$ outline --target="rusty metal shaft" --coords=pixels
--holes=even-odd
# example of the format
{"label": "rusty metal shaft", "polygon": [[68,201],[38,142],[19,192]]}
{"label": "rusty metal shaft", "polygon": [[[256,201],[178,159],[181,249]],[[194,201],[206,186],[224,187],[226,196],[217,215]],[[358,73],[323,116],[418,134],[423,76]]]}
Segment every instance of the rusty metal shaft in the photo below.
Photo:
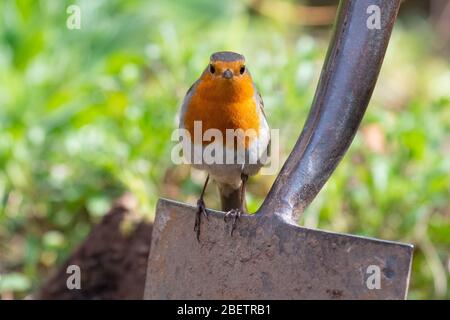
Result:
{"label": "rusty metal shaft", "polygon": [[[350,145],[359,126],[373,92],[400,4],[400,0],[344,0],[340,2],[333,35],[309,115],[299,138],[262,206],[258,212],[267,215],[275,213],[291,223],[295,223],[300,215],[316,196],[331,175]],[[377,29],[376,21],[378,12],[381,23]]]}

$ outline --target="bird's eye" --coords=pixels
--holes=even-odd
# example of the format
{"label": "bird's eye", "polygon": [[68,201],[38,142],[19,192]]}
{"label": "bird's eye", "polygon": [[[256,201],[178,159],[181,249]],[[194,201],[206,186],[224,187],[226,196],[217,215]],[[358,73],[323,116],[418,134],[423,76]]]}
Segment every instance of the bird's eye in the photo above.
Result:
{"label": "bird's eye", "polygon": [[214,74],[215,72],[215,67],[211,64],[210,63],[209,69],[210,73]]}
{"label": "bird's eye", "polygon": [[240,71],[241,76],[243,74],[244,74],[246,68],[244,67],[246,66],[241,66]]}

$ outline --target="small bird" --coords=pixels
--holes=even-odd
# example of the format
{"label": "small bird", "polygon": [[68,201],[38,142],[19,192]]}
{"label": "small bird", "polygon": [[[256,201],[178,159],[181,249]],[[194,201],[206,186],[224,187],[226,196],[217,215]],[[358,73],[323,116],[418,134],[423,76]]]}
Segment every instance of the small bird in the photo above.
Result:
{"label": "small bird", "polygon": [[[269,155],[270,147],[270,136],[269,127],[265,116],[263,101],[253,81],[243,55],[228,51],[223,51],[212,54],[208,65],[199,78],[188,90],[181,106],[179,128],[189,131],[190,140],[184,141],[192,151],[189,161],[193,167],[207,172],[207,177],[200,196],[197,202],[197,210],[194,227],[198,241],[200,235],[201,215],[208,216],[203,197],[210,178],[217,184],[220,196],[222,210],[226,212],[224,219],[226,223],[232,219],[231,236],[242,213],[246,213],[245,190],[248,177],[257,174]],[[203,159],[205,149],[213,146],[222,153],[213,153],[218,159],[223,161],[207,162]],[[205,139],[205,133],[210,129],[217,129],[225,139]],[[203,138],[198,141],[195,137],[195,122],[201,123],[201,133]],[[252,134],[235,134],[230,142],[226,133],[231,130],[235,132],[249,132]],[[194,156],[197,152],[203,160],[199,163],[194,161]]]}

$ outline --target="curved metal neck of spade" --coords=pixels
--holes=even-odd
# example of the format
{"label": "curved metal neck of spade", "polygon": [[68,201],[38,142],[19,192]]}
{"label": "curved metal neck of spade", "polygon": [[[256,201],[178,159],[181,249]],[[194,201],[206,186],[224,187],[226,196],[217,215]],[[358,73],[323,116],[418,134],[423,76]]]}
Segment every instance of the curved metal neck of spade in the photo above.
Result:
{"label": "curved metal neck of spade", "polygon": [[372,94],[384,57],[394,23],[396,19],[401,0],[340,0],[337,18],[335,22],[333,34],[310,111],[302,132],[293,150],[284,164],[269,193],[258,212],[262,216],[270,216],[274,214],[288,222],[296,224],[299,217],[313,200],[331,175],[350,145],[360,124]]}

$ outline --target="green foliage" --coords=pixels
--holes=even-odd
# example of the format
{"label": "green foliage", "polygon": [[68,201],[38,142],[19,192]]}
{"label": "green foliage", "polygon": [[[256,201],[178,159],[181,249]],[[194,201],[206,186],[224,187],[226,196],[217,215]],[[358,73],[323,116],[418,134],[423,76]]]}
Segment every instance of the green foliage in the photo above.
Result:
{"label": "green foliage", "polygon": [[[176,167],[170,163],[171,134],[176,125],[176,112],[186,91],[205,66],[211,52],[228,49],[243,53],[265,101],[267,115],[272,128],[280,128],[283,160],[297,139],[310,106],[329,38],[329,31],[311,31],[258,16],[238,1],[218,1],[196,0],[172,2],[166,1],[78,0],[82,14],[82,30],[66,29],[66,8],[73,1],[1,1],[0,9],[0,295],[22,297],[37,288],[50,268],[61,262],[88,233],[91,225],[99,220],[115,198],[129,190],[138,198],[142,215],[152,217],[158,196],[162,194],[183,201],[195,201],[203,183],[201,175],[182,166]],[[410,298],[449,298],[450,209],[448,199],[450,188],[450,91],[450,66],[448,60],[432,51],[433,33],[423,21],[416,17],[414,26],[396,25],[379,81],[361,129],[348,153],[325,188],[300,221],[307,226],[413,243],[416,247],[412,275]],[[275,177],[255,177],[250,185],[249,208],[256,210]],[[208,190],[207,205],[217,205],[215,190]]]}

